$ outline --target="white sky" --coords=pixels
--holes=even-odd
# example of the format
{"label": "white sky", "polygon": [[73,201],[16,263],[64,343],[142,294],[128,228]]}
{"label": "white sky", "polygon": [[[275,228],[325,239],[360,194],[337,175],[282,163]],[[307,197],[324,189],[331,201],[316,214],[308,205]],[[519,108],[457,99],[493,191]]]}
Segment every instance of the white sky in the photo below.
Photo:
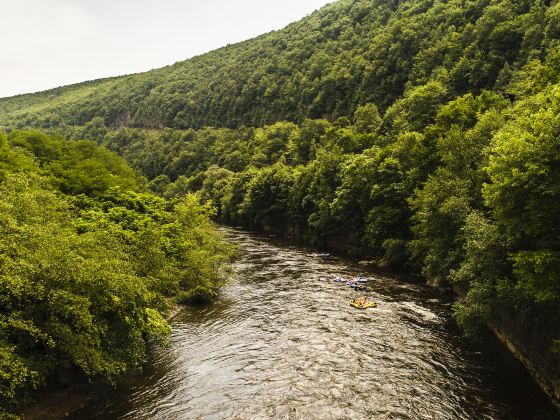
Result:
{"label": "white sky", "polygon": [[303,17],[333,0],[0,0],[0,97],[38,91],[87,80],[139,72],[167,65],[208,51],[280,28]]}

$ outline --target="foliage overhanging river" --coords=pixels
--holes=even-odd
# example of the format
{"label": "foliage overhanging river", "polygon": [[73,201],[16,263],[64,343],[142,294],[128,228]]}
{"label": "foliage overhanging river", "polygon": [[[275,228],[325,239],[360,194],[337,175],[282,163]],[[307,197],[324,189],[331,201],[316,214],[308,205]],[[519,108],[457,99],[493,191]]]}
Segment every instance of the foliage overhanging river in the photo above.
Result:
{"label": "foliage overhanging river", "polygon": [[[72,414],[71,418],[179,419],[184,418],[393,418],[406,419],[555,418],[558,414],[517,361],[493,339],[477,344],[464,340],[452,320],[450,299],[423,285],[369,273],[349,260],[312,255],[312,251],[264,236],[226,228],[226,235],[241,247],[242,254],[236,265],[237,281],[225,288],[220,299],[207,307],[185,309],[173,319],[174,330],[169,348],[158,349],[145,372],[113,390],[90,400],[86,406]],[[337,274],[347,277],[364,274],[371,278],[364,293],[379,303],[378,308],[362,311],[351,308],[348,303],[358,293],[341,284],[320,279]]]}

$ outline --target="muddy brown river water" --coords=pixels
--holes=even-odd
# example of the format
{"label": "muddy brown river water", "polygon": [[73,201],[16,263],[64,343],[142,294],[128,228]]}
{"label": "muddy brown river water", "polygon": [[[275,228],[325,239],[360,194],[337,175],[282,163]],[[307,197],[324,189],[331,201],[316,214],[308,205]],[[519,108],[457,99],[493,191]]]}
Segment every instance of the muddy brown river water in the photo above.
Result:
{"label": "muddy brown river water", "polygon": [[[235,266],[238,278],[225,289],[217,302],[205,307],[182,310],[174,319],[170,347],[156,350],[152,361],[143,374],[91,400],[86,406],[68,417],[79,419],[222,419],[227,418],[250,419],[277,418],[320,419],[551,419],[560,417],[558,411],[549,403],[518,362],[492,338],[476,343],[465,340],[451,318],[451,298],[418,283],[368,272],[350,260],[316,255],[308,249],[261,235],[225,228],[226,236],[241,247],[241,255]],[[348,277],[362,275],[369,277],[366,292],[357,292],[331,279],[336,275]],[[349,306],[349,300],[361,293],[378,302],[377,308],[360,311]]]}

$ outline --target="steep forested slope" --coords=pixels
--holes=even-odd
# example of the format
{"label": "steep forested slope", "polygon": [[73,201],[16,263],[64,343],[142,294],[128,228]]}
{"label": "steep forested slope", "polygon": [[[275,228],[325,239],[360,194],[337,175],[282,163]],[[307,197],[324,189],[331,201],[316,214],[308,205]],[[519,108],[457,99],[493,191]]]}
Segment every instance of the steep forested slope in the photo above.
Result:
{"label": "steep forested slope", "polygon": [[63,124],[83,124],[95,116],[101,116],[108,126],[170,127],[179,128],[210,126],[230,127],[260,125],[280,120],[300,121],[307,117],[312,118],[351,115],[359,103],[374,102],[383,110],[401,96],[407,87],[421,85],[432,79],[445,83],[449,97],[486,88],[504,88],[512,72],[531,57],[541,57],[545,49],[558,38],[556,7],[547,7],[547,2],[527,0],[459,0],[445,1],[423,0],[406,1],[390,0],[340,0],[281,30],[164,68],[141,74],[59,88],[33,95],[24,95],[0,101],[0,125],[48,127]]}

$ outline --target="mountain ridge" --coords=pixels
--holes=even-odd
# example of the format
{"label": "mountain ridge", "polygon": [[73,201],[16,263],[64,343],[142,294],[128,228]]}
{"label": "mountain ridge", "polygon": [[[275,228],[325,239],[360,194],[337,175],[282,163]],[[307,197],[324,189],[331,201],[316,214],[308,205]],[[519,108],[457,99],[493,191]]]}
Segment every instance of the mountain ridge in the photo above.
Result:
{"label": "mountain ridge", "polygon": [[[149,128],[179,128],[259,126],[281,120],[299,121],[303,118],[334,118],[351,115],[360,104],[373,101],[384,111],[410,87],[422,84],[431,78],[444,78],[457,94],[494,87],[496,76],[506,63],[515,66],[521,55],[527,55],[532,46],[527,44],[521,23],[531,17],[532,2],[444,1],[339,0],[278,31],[274,31],[154,70],[58,88],[43,93],[0,99],[0,125],[22,127],[51,127],[61,125],[81,125],[99,115],[109,127],[127,111],[131,117],[127,125]],[[500,31],[496,36],[509,36],[512,40],[506,44],[484,42],[493,34],[491,26]],[[484,40],[473,38],[472,31],[480,28],[488,33]],[[58,89],[63,91],[62,96],[43,98]],[[485,13],[489,8],[494,10],[485,18]]]}

